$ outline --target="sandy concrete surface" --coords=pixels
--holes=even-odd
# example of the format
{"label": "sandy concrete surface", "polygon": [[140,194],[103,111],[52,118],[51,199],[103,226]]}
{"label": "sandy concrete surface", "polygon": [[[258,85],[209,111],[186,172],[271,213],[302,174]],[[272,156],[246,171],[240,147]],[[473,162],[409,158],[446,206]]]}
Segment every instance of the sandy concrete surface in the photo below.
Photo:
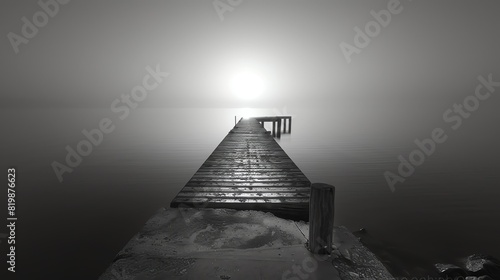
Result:
{"label": "sandy concrete surface", "polygon": [[271,214],[258,211],[240,211],[228,209],[213,209],[174,208],[159,210],[119,253],[111,265],[98,280],[156,280],[179,279],[288,279],[292,280],[307,279],[393,279],[379,261],[344,227],[335,227],[334,232],[335,249],[331,256],[314,255],[307,250],[308,224],[279,218]]}

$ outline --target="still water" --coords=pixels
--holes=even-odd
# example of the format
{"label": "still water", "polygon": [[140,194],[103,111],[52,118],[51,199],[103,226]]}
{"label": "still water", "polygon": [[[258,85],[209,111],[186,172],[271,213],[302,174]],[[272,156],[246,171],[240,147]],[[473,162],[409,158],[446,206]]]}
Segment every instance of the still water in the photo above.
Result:
{"label": "still water", "polygon": [[[292,134],[283,136],[278,142],[312,182],[323,182],[336,186],[335,224],[347,226],[352,231],[362,228],[367,229],[366,242],[399,273],[417,274],[434,262],[452,262],[469,254],[481,252],[500,257],[500,244],[497,239],[500,232],[500,174],[499,151],[498,114],[493,106],[485,107],[455,132],[441,119],[441,113],[446,110],[446,104],[435,104],[426,107],[425,113],[416,106],[405,106],[405,111],[383,104],[358,107],[346,106],[308,108],[280,106],[262,109],[202,109],[196,108],[174,109],[143,108],[134,110],[127,119],[120,120],[107,109],[8,109],[1,112],[3,137],[1,141],[2,167],[15,166],[18,170],[18,255],[19,275],[36,279],[95,279],[105,270],[116,254],[158,208],[168,206],[172,199],[234,125],[234,117],[284,114],[293,116]],[[405,157],[416,148],[413,140],[429,138],[433,129],[441,126],[447,132],[448,140],[436,148],[404,183],[397,183],[393,193],[384,178],[384,171],[397,172],[399,154]],[[63,174],[63,182],[59,182],[51,166],[52,161],[65,162],[67,144],[73,148],[83,139],[82,130],[97,128],[100,120],[109,116],[115,127],[72,172]]]}

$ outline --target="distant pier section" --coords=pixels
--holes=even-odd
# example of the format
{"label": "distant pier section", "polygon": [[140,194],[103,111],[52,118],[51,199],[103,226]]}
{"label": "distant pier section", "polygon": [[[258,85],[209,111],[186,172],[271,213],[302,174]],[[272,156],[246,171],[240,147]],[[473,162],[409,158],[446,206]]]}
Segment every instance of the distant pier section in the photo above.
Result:
{"label": "distant pier section", "polygon": [[[282,218],[307,221],[311,183],[275,140],[273,136],[279,138],[282,133],[291,133],[291,116],[276,116],[241,119],[228,134],[190,180],[172,201],[169,207],[208,208],[228,208],[240,210],[256,210],[270,212]],[[265,122],[273,122],[272,136],[264,127]]]}
{"label": "distant pier section", "polygon": [[[279,138],[281,137],[282,131],[285,135],[285,133],[290,134],[291,132],[292,117],[290,116],[275,116],[271,117],[255,117],[254,119],[258,121],[261,125],[263,128],[266,122],[272,122],[272,131],[271,131],[273,136]],[[283,131],[282,128],[282,123],[283,125]],[[287,128],[287,124],[288,122],[288,126]]]}

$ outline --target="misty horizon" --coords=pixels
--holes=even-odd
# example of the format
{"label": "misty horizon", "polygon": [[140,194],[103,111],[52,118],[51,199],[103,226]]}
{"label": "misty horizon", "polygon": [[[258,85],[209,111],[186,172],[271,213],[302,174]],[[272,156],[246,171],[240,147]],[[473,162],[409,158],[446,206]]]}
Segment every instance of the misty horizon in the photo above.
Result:
{"label": "misty horizon", "polygon": [[[345,225],[352,231],[367,227],[375,253],[389,258],[387,265],[398,271],[398,277],[434,269],[433,264],[440,262],[453,263],[469,254],[486,252],[500,258],[498,241],[499,155],[500,49],[498,1],[418,1],[404,0],[350,1],[305,0],[252,1],[242,0],[112,1],[41,0],[37,1],[9,1],[1,4],[1,65],[0,121],[3,129],[0,148],[3,168],[18,168],[19,245],[18,254],[20,276],[59,279],[92,279],[98,277],[113,260],[116,254],[158,209],[167,206],[240,118],[281,115],[293,116],[293,132],[276,140],[311,182],[320,182],[336,186],[335,225]],[[80,162],[67,164],[68,147],[81,156]],[[0,231],[2,261],[7,247]],[[7,198],[5,193],[0,198],[4,206]],[[83,268],[80,259],[89,265]]]}

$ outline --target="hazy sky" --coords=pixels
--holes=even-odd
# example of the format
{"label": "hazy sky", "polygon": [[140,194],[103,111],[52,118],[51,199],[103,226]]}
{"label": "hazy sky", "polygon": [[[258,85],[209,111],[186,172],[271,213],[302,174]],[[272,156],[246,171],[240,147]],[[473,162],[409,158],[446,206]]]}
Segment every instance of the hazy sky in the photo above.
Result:
{"label": "hazy sky", "polygon": [[[396,0],[214,0],[221,5],[242,2],[219,16],[212,0],[100,0],[73,0],[66,4],[54,4],[65,0],[1,0],[0,5],[1,62],[0,125],[2,129],[0,152],[3,166],[19,166],[23,193],[21,211],[24,226],[23,251],[19,254],[31,268],[23,270],[40,278],[39,272],[74,276],[59,279],[91,279],[88,275],[100,273],[155,209],[168,203],[232,126],[233,116],[246,108],[278,109],[294,117],[294,133],[279,142],[308,176],[339,186],[339,193],[340,219],[358,228],[373,225],[384,229],[380,235],[413,241],[405,248],[429,248],[443,240],[434,250],[452,254],[473,246],[483,248],[496,241],[490,222],[497,221],[497,207],[493,199],[498,192],[498,128],[500,91],[456,133],[441,119],[444,111],[475,92],[480,74],[500,82],[500,0],[402,0],[391,20],[347,61],[340,44],[355,45],[356,31],[375,21],[371,11],[385,10]],[[435,127],[444,127],[451,138],[407,183],[398,185],[394,196],[385,184],[384,171],[397,172],[399,154],[407,156],[416,148],[413,140],[427,138]],[[82,130],[96,128],[101,117],[112,118],[117,128],[81,165],[60,184],[50,163],[65,161],[68,146],[75,147],[83,138]],[[144,109],[122,124],[108,109],[115,100],[143,83],[148,65],[171,74],[141,102],[140,107],[176,108],[171,110]],[[252,100],[246,100],[232,91],[231,83],[243,73],[250,73],[262,86],[262,95]],[[25,20],[34,23],[34,17],[41,27],[24,39]],[[39,3],[51,3],[52,16],[42,25],[45,16]],[[96,259],[82,268],[81,258]],[[17,54],[11,40],[15,37],[20,43]],[[362,182],[369,192],[357,192]],[[382,213],[376,220],[365,213]],[[442,222],[439,213],[451,214]],[[246,89],[251,89],[256,83],[249,82]]]}
{"label": "hazy sky", "polygon": [[[400,1],[400,14],[393,14],[390,23],[371,39],[370,44],[352,57],[352,62],[348,63],[339,45],[343,42],[354,45],[355,27],[365,28],[366,24],[374,19],[369,11],[387,9],[389,0],[365,1],[344,0],[340,1],[282,0],[264,1],[244,0],[231,11],[224,12],[222,22],[212,1],[181,0],[175,1],[74,1],[59,6],[59,10],[27,44],[21,44],[17,55],[7,35],[11,32],[22,36],[23,16],[33,23],[33,15],[42,9],[36,1],[7,0],[1,3],[2,92],[0,102],[3,107],[20,106],[109,107],[112,101],[139,84],[146,73],[145,66],[158,66],[171,75],[140,105],[165,107],[192,106],[224,107],[279,106],[285,104],[322,105],[347,101],[364,102],[394,102],[412,100],[428,102],[451,96],[463,97],[474,90],[478,76],[492,73],[500,80],[500,32],[500,1]],[[265,88],[263,95],[253,101],[243,100],[229,90],[230,81],[234,75],[249,68],[262,78]]]}

